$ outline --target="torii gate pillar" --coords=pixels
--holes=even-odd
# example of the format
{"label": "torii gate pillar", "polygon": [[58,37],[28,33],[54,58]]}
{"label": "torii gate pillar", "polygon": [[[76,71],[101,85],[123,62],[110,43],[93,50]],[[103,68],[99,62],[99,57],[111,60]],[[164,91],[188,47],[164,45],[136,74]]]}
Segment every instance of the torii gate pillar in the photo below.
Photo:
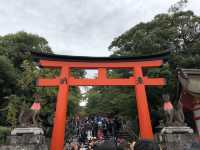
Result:
{"label": "torii gate pillar", "polygon": [[[158,86],[165,85],[165,80],[162,78],[150,78],[143,76],[142,69],[144,67],[158,67],[162,65],[163,62],[161,58],[153,60],[140,59],[136,61],[131,57],[127,59],[117,58],[100,58],[68,56],[59,55],[41,54],[33,54],[40,58],[39,62],[40,66],[48,68],[60,68],[61,72],[59,77],[52,79],[39,79],[37,83],[38,86],[53,87],[59,87],[57,99],[55,116],[51,142],[51,150],[63,150],[64,142],[64,137],[66,121],[66,116],[68,104],[69,86],[102,86],[106,85],[113,86],[131,86],[135,89],[138,114],[139,121],[140,135],[142,139],[146,139],[153,140],[153,135],[150,116],[146,94],[145,86]],[[70,73],[70,68],[89,69],[98,69],[98,75],[97,79],[75,79]],[[132,69],[134,73],[129,79],[107,79],[107,69],[117,69]]]}
{"label": "torii gate pillar", "polygon": [[[140,132],[141,138],[146,139],[153,139],[153,135],[151,121],[149,111],[147,100],[145,87],[143,82],[141,79],[141,82],[136,84],[135,86],[135,90],[137,105],[138,114],[139,122]],[[141,67],[135,67],[135,77],[138,78],[143,78],[142,69]]]}

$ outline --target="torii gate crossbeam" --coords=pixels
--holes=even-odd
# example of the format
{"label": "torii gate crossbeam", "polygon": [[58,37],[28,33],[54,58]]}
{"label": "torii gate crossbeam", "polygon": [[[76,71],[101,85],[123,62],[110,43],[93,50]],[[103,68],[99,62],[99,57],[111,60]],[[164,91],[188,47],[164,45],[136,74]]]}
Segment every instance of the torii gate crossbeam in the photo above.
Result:
{"label": "torii gate crossbeam", "polygon": [[[142,70],[143,68],[152,67],[157,67],[161,66],[163,62],[161,58],[154,60],[121,60],[115,59],[117,60],[108,60],[110,59],[103,60],[99,59],[99,60],[95,59],[86,61],[71,57],[67,59],[60,59],[60,55],[49,55],[42,54],[40,57],[39,65],[45,68],[60,68],[61,70],[60,76],[56,78],[50,79],[39,79],[36,86],[45,87],[59,87],[57,98],[56,109],[53,129],[51,143],[51,150],[63,150],[64,142],[65,125],[66,121],[66,115],[68,103],[69,87],[72,86],[102,86],[106,85],[111,86],[131,86],[135,89],[137,106],[138,115],[139,121],[140,135],[142,139],[153,139],[153,135],[150,116],[149,111],[145,87],[148,86],[161,86],[165,85],[165,80],[162,78],[149,78],[144,76]],[[71,68],[88,69],[98,69],[98,75],[97,79],[75,79],[70,73]],[[126,79],[107,79],[107,69],[116,69],[114,68],[123,69],[133,69],[133,74],[130,78]]]}

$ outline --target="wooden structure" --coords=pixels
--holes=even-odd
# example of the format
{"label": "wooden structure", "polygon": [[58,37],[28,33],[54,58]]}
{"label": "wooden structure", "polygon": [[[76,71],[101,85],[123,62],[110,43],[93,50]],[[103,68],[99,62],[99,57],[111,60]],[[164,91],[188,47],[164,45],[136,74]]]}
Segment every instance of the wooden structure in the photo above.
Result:
{"label": "wooden structure", "polygon": [[196,126],[196,130],[199,136],[199,140],[200,138],[200,69],[179,69],[178,72],[178,78],[181,84],[182,88],[181,95],[180,99],[183,105],[183,108],[185,112],[192,112],[193,114],[193,118]]}
{"label": "wooden structure", "polygon": [[[45,87],[57,87],[59,88],[57,97],[56,108],[54,123],[51,142],[51,150],[62,150],[64,143],[64,136],[66,119],[66,115],[68,103],[69,87],[72,86],[129,86],[133,87],[133,91],[135,89],[139,122],[140,134],[141,138],[146,139],[153,139],[153,135],[148,105],[145,87],[148,86],[161,86],[165,85],[165,80],[162,78],[149,78],[143,75],[142,69],[152,67],[160,67],[163,63],[163,58],[167,55],[166,51],[165,53],[154,55],[149,56],[133,57],[93,57],[73,56],[55,55],[49,54],[33,53],[34,57],[38,60],[40,66],[46,68],[59,68],[61,71],[60,75],[56,78],[50,79],[39,79],[36,86]],[[70,74],[70,70],[74,68],[83,69],[98,69],[98,75],[97,79],[76,79]],[[130,78],[126,79],[111,79],[107,78],[107,69],[129,69],[133,70],[133,74]]]}

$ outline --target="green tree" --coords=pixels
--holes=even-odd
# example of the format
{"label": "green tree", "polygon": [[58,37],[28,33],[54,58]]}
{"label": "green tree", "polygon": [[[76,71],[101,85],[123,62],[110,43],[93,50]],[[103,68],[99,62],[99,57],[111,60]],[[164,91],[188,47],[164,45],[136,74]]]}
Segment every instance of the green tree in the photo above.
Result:
{"label": "green tree", "polygon": [[149,54],[161,52],[165,50],[171,50],[172,54],[170,59],[170,63],[173,68],[178,66],[183,67],[200,67],[199,62],[199,57],[200,49],[199,51],[200,44],[199,39],[200,41],[200,17],[195,15],[192,11],[187,11],[183,12],[181,11],[176,13],[170,14],[160,14],[154,17],[152,21],[145,23],[140,23],[129,30],[120,36],[114,39],[108,49],[116,49],[112,55],[127,56],[132,56],[145,54]]}
{"label": "green tree", "polygon": [[22,64],[25,59],[29,59],[30,61],[31,55],[31,51],[48,53],[52,53],[52,51],[48,44],[47,40],[37,35],[27,33],[22,31],[15,34],[10,34],[0,37],[0,55],[4,55],[8,57],[13,63],[14,66],[19,69],[21,64]]}
{"label": "green tree", "polygon": [[19,108],[20,102],[20,98],[15,95],[11,95],[8,97],[9,103],[7,107],[8,108],[7,115],[7,121],[9,124],[10,125],[13,127],[16,127],[18,121],[17,118],[18,120],[17,115],[19,110],[18,106]]}
{"label": "green tree", "polygon": [[[2,98],[7,95],[12,94],[13,90],[15,90],[16,85],[15,85],[17,78],[16,71],[12,63],[6,56],[0,55],[0,86],[1,88],[0,93],[0,97]],[[13,87],[12,89],[9,87]]]}
{"label": "green tree", "polygon": [[134,99],[134,89],[130,87],[114,87],[105,86],[101,87],[95,87],[91,89],[90,90],[88,93],[88,99],[87,112],[90,114],[98,114],[112,116],[112,117],[117,116],[123,116],[130,119],[133,116],[130,116],[130,115],[132,111],[136,111],[135,106]]}

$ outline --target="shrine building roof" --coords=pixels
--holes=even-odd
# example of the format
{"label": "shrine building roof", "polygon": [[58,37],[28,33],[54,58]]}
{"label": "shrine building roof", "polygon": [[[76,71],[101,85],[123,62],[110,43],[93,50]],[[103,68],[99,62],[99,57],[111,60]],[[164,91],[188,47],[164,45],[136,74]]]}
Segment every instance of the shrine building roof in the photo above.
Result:
{"label": "shrine building roof", "polygon": [[183,88],[184,89],[191,94],[191,95],[200,97],[200,69],[188,69],[182,68],[177,70],[178,72],[178,78]]}

